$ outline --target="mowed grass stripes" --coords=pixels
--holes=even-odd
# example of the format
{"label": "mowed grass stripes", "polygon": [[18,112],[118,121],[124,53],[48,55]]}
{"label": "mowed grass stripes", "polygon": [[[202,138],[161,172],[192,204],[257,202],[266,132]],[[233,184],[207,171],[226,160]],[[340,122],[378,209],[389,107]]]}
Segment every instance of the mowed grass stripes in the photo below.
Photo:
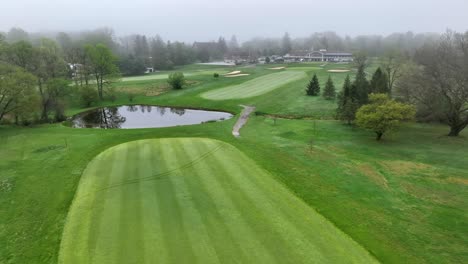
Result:
{"label": "mowed grass stripes", "polygon": [[290,82],[298,80],[307,77],[305,73],[301,71],[280,71],[282,72],[274,73],[270,74],[253,79],[240,84],[214,90],[201,94],[202,98],[213,100],[221,100],[238,99],[251,97],[260,95],[269,92],[282,86]]}
{"label": "mowed grass stripes", "polygon": [[88,166],[83,175],[68,217],[63,235],[59,259],[60,263],[267,263],[375,263],[375,259],[358,244],[297,198],[250,159],[231,145],[211,139],[185,138],[144,140],[127,143],[110,148],[96,157]]}

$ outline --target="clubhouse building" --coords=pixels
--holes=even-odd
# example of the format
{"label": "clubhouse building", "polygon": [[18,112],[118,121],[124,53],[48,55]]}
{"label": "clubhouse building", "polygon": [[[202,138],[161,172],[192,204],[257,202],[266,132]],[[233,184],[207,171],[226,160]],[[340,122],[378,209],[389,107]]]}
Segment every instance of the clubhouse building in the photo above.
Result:
{"label": "clubhouse building", "polygon": [[291,62],[298,61],[310,61],[331,62],[349,62],[353,61],[353,57],[352,53],[342,52],[329,52],[323,49],[318,51],[297,51],[287,54],[283,57],[285,61]]}

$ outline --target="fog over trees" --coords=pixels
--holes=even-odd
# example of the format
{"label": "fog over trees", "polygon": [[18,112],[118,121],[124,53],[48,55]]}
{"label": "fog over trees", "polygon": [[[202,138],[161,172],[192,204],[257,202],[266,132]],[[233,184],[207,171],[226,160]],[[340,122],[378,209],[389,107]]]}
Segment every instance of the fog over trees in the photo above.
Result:
{"label": "fog over trees", "polygon": [[[16,122],[29,119],[18,107],[19,102],[35,101],[38,97],[40,108],[38,119],[44,122],[49,122],[53,112],[53,121],[63,121],[66,97],[72,94],[81,99],[84,105],[89,106],[97,100],[112,99],[111,83],[119,80],[120,76],[140,75],[148,72],[173,69],[178,66],[199,62],[231,60],[235,58],[247,58],[247,62],[254,63],[262,56],[267,63],[273,58],[290,53],[320,50],[350,52],[354,54],[354,65],[357,73],[352,82],[348,79],[337,93],[338,113],[337,117],[350,123],[354,121],[358,108],[368,103],[368,96],[372,93],[383,93],[417,106],[417,120],[443,122],[451,127],[449,135],[456,136],[468,125],[467,112],[468,97],[467,84],[467,45],[468,33],[458,33],[451,31],[444,33],[395,33],[387,36],[371,35],[351,37],[339,35],[331,31],[313,33],[306,37],[294,37],[287,32],[276,38],[254,38],[239,44],[236,35],[228,37],[221,36],[210,42],[191,42],[167,41],[158,35],[150,36],[139,34],[124,36],[117,36],[112,29],[104,28],[80,32],[60,32],[55,34],[29,33],[19,28],[11,28],[8,32],[0,33],[0,60],[6,65],[2,68],[8,77],[24,76],[29,84],[32,79],[26,73],[33,74],[38,88],[37,96],[20,98],[21,94],[14,95],[16,99],[8,99],[18,103],[13,112],[11,103],[2,107],[15,114]],[[375,72],[368,73],[367,69],[371,61],[379,66]],[[326,97],[331,98],[335,97],[330,82]],[[69,90],[67,82],[73,82],[76,89]],[[314,88],[308,94],[319,95],[318,89]],[[23,89],[27,90],[29,86],[25,85]]]}

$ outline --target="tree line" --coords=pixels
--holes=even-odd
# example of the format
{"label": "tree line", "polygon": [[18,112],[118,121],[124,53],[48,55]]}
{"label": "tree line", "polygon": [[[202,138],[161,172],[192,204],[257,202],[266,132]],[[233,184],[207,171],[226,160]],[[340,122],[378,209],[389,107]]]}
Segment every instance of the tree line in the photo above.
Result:
{"label": "tree line", "polygon": [[[458,136],[463,129],[468,125],[468,31],[464,33],[459,33],[449,30],[436,41],[426,43],[415,51],[412,56],[405,56],[398,52],[388,53],[380,58],[379,65],[369,80],[367,74],[369,63],[368,55],[362,52],[354,53],[354,60],[356,74],[354,80],[347,76],[341,90],[337,96],[337,118],[350,124],[355,123],[359,126],[373,130],[376,134],[378,141],[388,131],[396,129],[401,121],[416,119],[420,122],[440,122],[449,125],[449,136]],[[317,96],[320,92],[320,85],[317,77],[315,74],[307,86],[306,95]],[[329,76],[325,89],[322,94],[327,99],[333,99],[335,94],[333,82]]]}
{"label": "tree line", "polygon": [[44,38],[34,43],[24,40],[11,43],[6,42],[4,38],[0,38],[0,121],[4,120],[7,115],[17,124],[27,124],[32,121],[42,122],[61,121],[65,120],[65,109],[69,101],[78,100],[87,106],[93,102],[104,98],[109,92],[110,83],[118,79],[119,71],[116,65],[116,57],[105,44],[85,44],[76,49],[75,54],[81,63],[67,64],[67,54],[55,40]]}

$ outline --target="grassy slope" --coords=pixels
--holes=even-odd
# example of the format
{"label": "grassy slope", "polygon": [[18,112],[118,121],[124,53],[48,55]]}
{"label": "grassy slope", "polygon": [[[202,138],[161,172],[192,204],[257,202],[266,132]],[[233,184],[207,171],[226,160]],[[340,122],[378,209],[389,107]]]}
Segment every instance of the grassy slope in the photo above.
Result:
{"label": "grassy slope", "polygon": [[[468,196],[468,151],[468,131],[464,131],[460,138],[450,138],[442,135],[447,133],[447,126],[415,124],[407,125],[398,133],[388,135],[383,142],[375,142],[372,133],[347,126],[335,121],[312,121],[276,120],[276,126],[271,118],[257,117],[250,120],[248,126],[241,132],[245,145],[254,147],[240,147],[249,155],[255,155],[256,159],[270,171],[274,172],[295,193],[363,245],[380,260],[385,263],[462,263],[468,261],[468,238],[464,230],[468,224],[468,215],[466,211]],[[274,154],[265,152],[272,151],[268,146],[275,150]]]}
{"label": "grassy slope", "polygon": [[270,74],[248,81],[242,83],[238,85],[225,87],[225,88],[218,89],[201,94],[201,97],[212,100],[220,100],[239,99],[251,97],[258,96],[271,91],[288,83],[301,79],[306,75],[301,71],[281,71],[283,72],[274,73]]}
{"label": "grassy slope", "polygon": [[[59,125],[46,125],[34,128],[0,127],[0,243],[0,263],[55,263],[64,221],[83,169],[92,158],[109,147],[128,141],[147,138],[174,137],[205,137],[218,139],[233,144],[284,183],[292,191],[351,236],[384,263],[445,263],[468,262],[466,231],[464,227],[468,225],[467,204],[467,141],[468,131],[464,131],[459,139],[446,138],[447,127],[432,125],[411,125],[379,144],[374,141],[372,133],[350,128],[332,121],[316,121],[316,135],[313,121],[278,120],[275,127],[272,120],[259,117],[251,120],[241,132],[242,138],[236,141],[230,135],[234,119],[225,122],[186,127],[136,130],[83,130],[66,128]],[[133,103],[202,107],[239,112],[238,104],[254,104],[263,112],[300,117],[331,118],[335,104],[320,98],[303,96],[306,80],[288,84],[264,95],[243,100],[215,101],[205,100],[197,95],[210,90],[236,84],[273,72],[262,67],[240,69],[252,74],[246,77],[214,79],[208,76],[190,76],[200,84],[181,91],[170,92],[157,97],[137,96]],[[309,74],[316,71],[322,84],[326,81],[327,71],[306,68]],[[120,96],[114,103],[104,102],[100,105],[129,103],[127,96]],[[335,79],[343,79],[346,74],[330,74]],[[422,170],[427,164],[434,172]],[[387,160],[406,161],[386,164]],[[75,107],[69,113],[83,110]],[[388,190],[380,175],[387,180]],[[336,67],[327,64],[324,69]],[[127,82],[130,89],[134,82]],[[156,81],[147,81],[148,86]],[[191,71],[198,67],[190,66]]]}
{"label": "grassy slope", "polygon": [[210,139],[183,138],[181,139],[141,140],[119,145],[103,152],[90,163],[82,177],[65,229],[60,256],[60,263],[316,263],[372,263],[376,261],[365,250],[283,187],[253,161],[228,144]]}

